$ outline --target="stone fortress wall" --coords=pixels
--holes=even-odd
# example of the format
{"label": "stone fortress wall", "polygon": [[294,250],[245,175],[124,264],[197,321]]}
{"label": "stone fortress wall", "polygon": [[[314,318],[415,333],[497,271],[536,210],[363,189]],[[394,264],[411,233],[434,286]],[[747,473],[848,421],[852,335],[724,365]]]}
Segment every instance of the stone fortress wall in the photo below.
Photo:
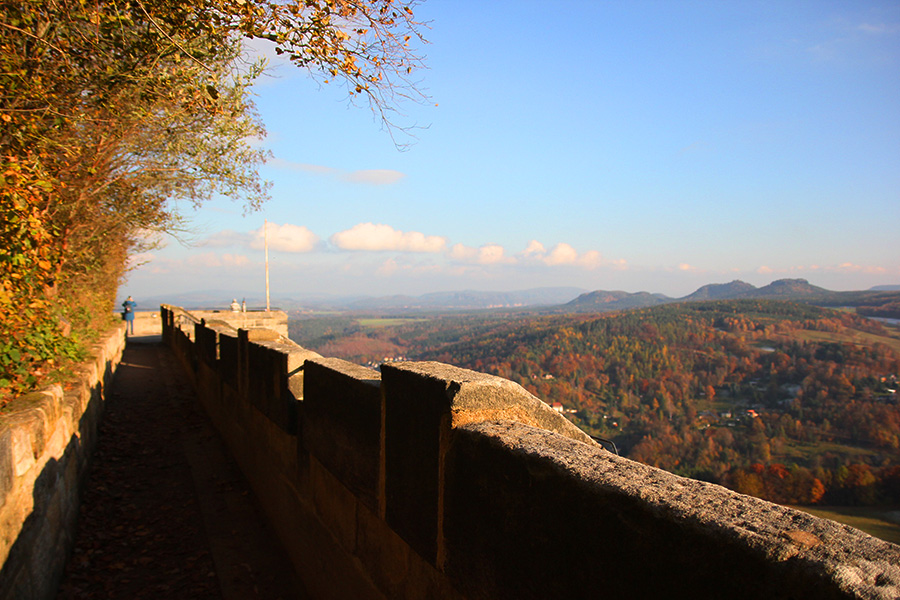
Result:
{"label": "stone fortress wall", "polygon": [[900,594],[900,548],[850,527],[627,460],[610,453],[538,399],[511,381],[435,362],[385,364],[380,373],[342,360],[318,356],[275,332],[257,329],[235,331],[225,324],[188,322],[176,307],[162,307],[164,338],[191,374],[202,403],[242,469],[312,596],[318,598],[818,598],[897,598]]}
{"label": "stone fortress wall", "polygon": [[[189,372],[202,403],[247,478],[313,598],[815,598],[900,598],[900,547],[839,524],[627,460],[605,450],[560,415],[519,386],[504,379],[437,363],[398,363],[383,366],[381,373],[303,349],[261,321],[244,330],[215,317],[207,321],[174,306],[160,308],[163,338]],[[0,412],[0,598],[42,599],[52,597],[72,545],[82,478],[91,455],[109,381],[121,358],[125,340],[123,323],[107,334],[65,389],[58,385],[17,399]],[[276,328],[287,317],[271,315]]]}

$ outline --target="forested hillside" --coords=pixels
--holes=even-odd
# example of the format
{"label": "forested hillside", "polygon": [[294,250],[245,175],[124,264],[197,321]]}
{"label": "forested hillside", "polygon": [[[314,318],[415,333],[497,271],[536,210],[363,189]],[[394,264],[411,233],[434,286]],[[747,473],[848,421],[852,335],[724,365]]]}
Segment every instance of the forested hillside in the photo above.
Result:
{"label": "forested hillside", "polygon": [[[878,323],[846,312],[771,300],[730,300],[674,304],[615,314],[542,317],[450,317],[374,328],[355,323],[346,334],[320,337],[318,350],[362,361],[399,355],[422,360],[438,360],[510,378],[549,403],[559,402],[577,424],[592,434],[613,440],[623,455],[682,474],[723,483],[737,490],[780,502],[854,504],[900,501],[900,419],[895,391],[900,367],[900,338]],[[367,358],[367,348],[379,351]]]}

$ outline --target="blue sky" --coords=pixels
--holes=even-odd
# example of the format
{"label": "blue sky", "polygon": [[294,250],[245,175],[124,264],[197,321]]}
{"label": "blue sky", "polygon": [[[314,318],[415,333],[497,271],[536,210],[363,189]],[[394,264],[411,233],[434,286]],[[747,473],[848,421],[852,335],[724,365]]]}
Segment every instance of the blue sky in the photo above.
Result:
{"label": "blue sky", "polygon": [[414,294],[465,289],[516,290],[549,285],[687,295],[702,284],[741,279],[759,286],[783,277],[801,277],[828,289],[845,290],[900,283],[900,2],[590,2],[426,0],[415,13],[430,24],[421,88],[431,97],[427,103],[402,105],[400,123],[421,125],[408,150],[400,152],[367,108],[349,106],[341,89],[316,83],[303,73],[279,65],[256,86],[256,103],[270,133],[265,143],[275,157],[261,172],[273,184],[272,198],[263,211],[245,215],[239,202],[220,200],[188,214],[195,228],[190,246],[169,239],[164,248],[139,256],[122,293],[143,296],[210,290],[230,296],[264,295],[263,221],[268,219],[272,295],[280,297],[313,294]]}

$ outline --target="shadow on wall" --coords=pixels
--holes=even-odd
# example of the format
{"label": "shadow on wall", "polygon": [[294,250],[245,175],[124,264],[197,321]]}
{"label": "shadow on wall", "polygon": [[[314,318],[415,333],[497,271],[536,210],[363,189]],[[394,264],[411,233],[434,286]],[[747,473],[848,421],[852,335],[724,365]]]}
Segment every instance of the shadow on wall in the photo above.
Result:
{"label": "shadow on wall", "polygon": [[94,447],[105,400],[105,391],[120,360],[124,344],[124,326],[118,326],[95,349],[95,357],[83,365],[73,388],[64,392],[60,384],[16,399],[5,407],[0,417],[0,554],[3,565],[0,575],[0,598],[36,600],[54,597],[72,547],[79,509],[81,487]]}
{"label": "shadow on wall", "polygon": [[21,525],[21,530],[9,552],[0,575],[0,588],[4,598],[39,599],[53,596],[64,571],[67,555],[71,551],[77,518],[77,503],[74,512],[60,496],[59,483],[64,478],[67,467],[79,452],[77,439],[74,435],[61,460],[49,459],[34,483],[31,512]]}

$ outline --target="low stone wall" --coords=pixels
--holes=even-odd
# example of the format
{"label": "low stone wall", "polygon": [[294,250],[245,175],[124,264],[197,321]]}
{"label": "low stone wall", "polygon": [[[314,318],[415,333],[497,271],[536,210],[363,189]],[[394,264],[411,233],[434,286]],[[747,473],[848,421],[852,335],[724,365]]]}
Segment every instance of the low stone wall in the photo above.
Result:
{"label": "low stone wall", "polygon": [[201,401],[234,454],[314,598],[580,598],[597,597],[788,598],[896,598],[900,593],[900,548],[845,526],[636,463],[607,452],[555,411],[516,384],[500,378],[437,363],[393,363],[379,373],[338,359],[323,358],[277,335],[197,323],[191,336],[175,327],[177,310],[164,310],[165,338],[194,377]]}
{"label": "low stone wall", "polygon": [[18,398],[0,410],[0,564],[0,599],[42,599],[53,598],[72,546],[79,509],[81,483],[94,447],[99,420],[103,410],[106,389],[121,358],[125,343],[123,324],[111,331],[93,348],[92,357],[77,369],[75,378],[63,386],[56,384],[44,390]]}
{"label": "low stone wall", "polygon": [[222,322],[235,329],[270,329],[286,337],[288,336],[288,314],[279,310],[256,310],[244,312],[237,312],[229,310],[195,310],[190,312],[197,320],[204,320],[208,323]]}

